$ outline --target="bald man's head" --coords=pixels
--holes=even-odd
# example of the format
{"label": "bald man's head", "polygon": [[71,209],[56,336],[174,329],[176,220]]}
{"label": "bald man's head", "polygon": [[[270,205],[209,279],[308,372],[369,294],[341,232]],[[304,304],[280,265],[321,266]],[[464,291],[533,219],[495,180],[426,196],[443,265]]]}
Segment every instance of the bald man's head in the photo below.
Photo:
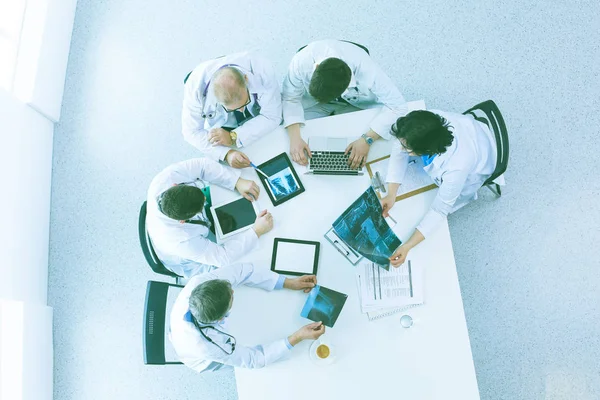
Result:
{"label": "bald man's head", "polygon": [[238,108],[236,107],[228,107],[234,105],[243,104],[247,95],[247,88],[245,76],[237,69],[233,67],[224,67],[215,72],[212,78],[213,89],[217,100],[228,108]]}

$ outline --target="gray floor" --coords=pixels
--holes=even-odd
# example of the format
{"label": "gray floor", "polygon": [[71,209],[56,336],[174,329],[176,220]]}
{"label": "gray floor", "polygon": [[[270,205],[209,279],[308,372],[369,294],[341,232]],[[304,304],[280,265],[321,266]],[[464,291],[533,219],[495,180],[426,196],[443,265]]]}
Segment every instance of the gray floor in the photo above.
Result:
{"label": "gray floor", "polygon": [[151,178],[165,165],[195,155],[179,134],[183,76],[201,60],[253,47],[261,47],[282,75],[295,49],[317,38],[347,38],[370,46],[373,55],[410,100],[425,98],[429,107],[459,112],[488,97],[496,100],[508,121],[512,150],[505,194],[498,202],[488,195],[449,218],[480,391],[482,399],[600,399],[599,244],[600,219],[598,167],[600,88],[600,7],[597,1],[436,1],[414,2],[384,1],[230,1],[226,9],[207,1],[79,0],[68,70],[62,120],[55,134],[52,211],[49,302],[55,311],[55,393],[57,399],[236,399],[233,373],[198,375],[180,367],[154,368],[142,365],[141,326],[145,281],[156,278],[147,267],[137,244],[137,212]]}

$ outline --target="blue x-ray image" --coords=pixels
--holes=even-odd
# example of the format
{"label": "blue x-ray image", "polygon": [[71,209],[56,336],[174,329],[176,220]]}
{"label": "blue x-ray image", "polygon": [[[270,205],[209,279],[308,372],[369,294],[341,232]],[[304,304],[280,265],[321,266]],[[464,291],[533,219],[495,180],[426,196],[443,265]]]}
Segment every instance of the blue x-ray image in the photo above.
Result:
{"label": "blue x-ray image", "polygon": [[333,223],[333,227],[336,234],[351,248],[371,261],[389,270],[389,258],[393,253],[402,243],[389,226],[382,215],[382,208],[379,200],[372,187],[370,187]]}
{"label": "blue x-ray image", "polygon": [[290,168],[285,168],[285,169],[269,177],[268,181],[270,190],[277,201],[288,196],[294,193],[300,189],[298,184]]}
{"label": "blue x-ray image", "polygon": [[301,312],[301,316],[316,322],[322,321],[325,326],[329,327],[333,327],[338,318],[341,311],[347,299],[347,295],[319,285],[316,285],[311,291]]}

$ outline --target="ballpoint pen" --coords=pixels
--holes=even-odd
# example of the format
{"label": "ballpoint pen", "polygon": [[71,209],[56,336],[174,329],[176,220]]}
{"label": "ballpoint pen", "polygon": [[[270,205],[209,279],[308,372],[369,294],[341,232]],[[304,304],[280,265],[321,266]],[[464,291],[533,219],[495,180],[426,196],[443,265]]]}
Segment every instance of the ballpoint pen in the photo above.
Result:
{"label": "ballpoint pen", "polygon": [[266,178],[268,179],[270,177],[267,175],[262,171],[253,163],[251,162],[250,164],[255,170]]}

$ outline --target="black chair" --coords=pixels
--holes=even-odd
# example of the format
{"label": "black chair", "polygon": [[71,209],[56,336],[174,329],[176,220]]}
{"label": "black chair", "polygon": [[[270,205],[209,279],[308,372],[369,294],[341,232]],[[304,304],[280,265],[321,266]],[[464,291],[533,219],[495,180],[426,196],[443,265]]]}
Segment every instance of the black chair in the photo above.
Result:
{"label": "black chair", "polygon": [[509,157],[509,142],[508,135],[504,119],[500,111],[495,102],[491,100],[486,101],[476,105],[462,114],[471,114],[476,120],[485,124],[491,129],[495,136],[497,148],[497,160],[495,169],[491,176],[486,181],[483,186],[485,186],[498,196],[501,196],[501,187],[492,181],[498,177],[506,171]]}
{"label": "black chair", "polygon": [[168,292],[170,287],[183,288],[183,286],[169,283],[153,281],[148,281],[145,300],[144,313],[144,328],[143,341],[144,365],[174,365],[183,363],[176,361],[167,361],[165,353],[166,308],[167,304]]}
{"label": "black chair", "polygon": [[[345,40],[339,40],[341,41],[353,44],[353,45],[357,46],[362,49],[369,55],[370,55],[369,49],[364,46],[360,44],[353,42]],[[307,46],[305,45],[298,49],[297,52],[298,52],[305,48]]]}
{"label": "black chair", "polygon": [[157,256],[154,250],[146,229],[147,202],[145,200],[140,208],[138,229],[140,244],[145,258],[148,264],[152,269],[156,273],[176,278],[177,279],[182,277],[166,268]]}

